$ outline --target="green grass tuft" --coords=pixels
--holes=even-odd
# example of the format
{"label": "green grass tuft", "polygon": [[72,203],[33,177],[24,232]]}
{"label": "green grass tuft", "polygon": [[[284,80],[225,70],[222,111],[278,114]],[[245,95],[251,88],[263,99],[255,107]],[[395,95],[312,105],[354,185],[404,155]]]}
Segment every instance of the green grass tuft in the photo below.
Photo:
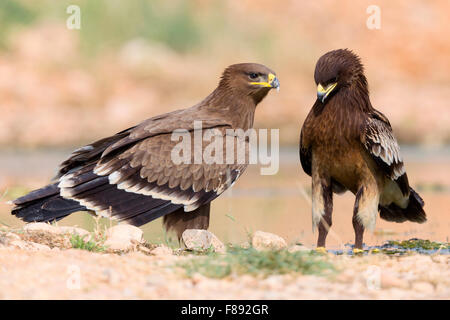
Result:
{"label": "green grass tuft", "polygon": [[103,246],[93,241],[89,240],[90,241],[86,241],[83,239],[87,236],[81,236],[77,234],[73,234],[70,239],[71,244],[72,248],[90,251],[95,252],[102,252],[106,250],[107,249]]}
{"label": "green grass tuft", "polygon": [[206,254],[204,257],[191,259],[178,265],[185,269],[187,276],[191,276],[196,273],[212,278],[223,278],[233,274],[241,275],[246,274],[265,277],[270,275],[279,274],[297,273],[306,274],[323,274],[336,271],[332,264],[324,259],[324,257],[308,252],[295,252],[291,253],[286,250],[272,251],[258,251],[253,248],[230,247],[225,255],[210,253]]}
{"label": "green grass tuft", "polygon": [[450,249],[450,243],[443,243],[420,239],[409,239],[411,240],[397,241],[388,241],[388,245],[392,246],[396,246],[401,248],[404,249],[418,249],[431,250],[446,249]]}

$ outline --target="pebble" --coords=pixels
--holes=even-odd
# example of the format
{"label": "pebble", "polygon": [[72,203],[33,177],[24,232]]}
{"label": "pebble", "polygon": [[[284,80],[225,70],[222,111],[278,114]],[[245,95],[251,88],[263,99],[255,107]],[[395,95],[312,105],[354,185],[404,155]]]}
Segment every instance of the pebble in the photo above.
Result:
{"label": "pebble", "polygon": [[212,248],[216,252],[223,253],[226,251],[223,243],[212,233],[206,230],[196,229],[186,229],[182,235],[182,239],[187,249],[192,250],[206,250]]}
{"label": "pebble", "polygon": [[257,250],[279,250],[287,247],[287,244],[285,240],[279,236],[274,234],[261,231],[257,231],[253,234],[252,241],[252,246]]}
{"label": "pebble", "polygon": [[59,228],[50,224],[41,222],[34,222],[32,223],[26,224],[23,228],[23,230],[28,231],[33,231],[46,232],[54,234],[59,234],[61,233]]}
{"label": "pebble", "polygon": [[77,234],[81,236],[86,236],[85,240],[90,240],[91,235],[88,231],[84,229],[79,227],[67,226],[57,226],[46,223],[40,222],[27,223],[23,228],[24,231],[28,231],[35,232],[33,231],[41,232],[45,232],[53,234]]}
{"label": "pebble", "polygon": [[120,224],[110,228],[107,233],[107,238],[104,244],[108,249],[113,250],[129,250],[135,248],[137,243],[141,243],[143,240],[143,231],[139,228],[131,225],[125,224]]}

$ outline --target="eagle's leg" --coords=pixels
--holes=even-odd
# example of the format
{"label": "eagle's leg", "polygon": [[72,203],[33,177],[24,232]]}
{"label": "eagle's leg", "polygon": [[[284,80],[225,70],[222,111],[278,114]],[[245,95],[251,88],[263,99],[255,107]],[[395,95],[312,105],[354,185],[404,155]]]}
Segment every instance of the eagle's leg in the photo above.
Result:
{"label": "eagle's leg", "polygon": [[363,245],[363,239],[364,227],[359,218],[358,217],[358,212],[360,199],[363,193],[363,188],[361,187],[357,193],[353,212],[353,216],[352,221],[355,234],[355,243],[354,248],[357,249],[362,249]]}
{"label": "eagle's leg", "polygon": [[372,184],[366,184],[365,186],[361,186],[356,194],[356,196],[353,213],[353,217],[352,221],[355,234],[355,249],[363,249],[363,238],[364,230],[367,229],[373,230],[375,226],[376,217],[378,213],[378,208],[379,196],[377,191],[377,187],[376,182]]}
{"label": "eagle's leg", "polygon": [[317,243],[317,247],[325,247],[326,238],[330,228],[332,224],[332,214],[333,204],[332,193],[332,189],[330,185],[322,184],[322,194],[324,205],[324,214],[320,220],[318,229],[319,231],[318,239]]}
{"label": "eagle's leg", "polygon": [[163,224],[167,232],[173,230],[177,235],[178,240],[181,241],[182,233],[187,229],[202,229],[206,230],[209,226],[210,212],[210,202],[193,211],[185,212],[183,207],[163,217]]}
{"label": "eagle's leg", "polygon": [[318,236],[317,247],[325,247],[326,238],[329,230],[332,224],[332,209],[333,205],[332,194],[332,190],[330,180],[323,177],[319,174],[318,170],[313,169],[312,176],[312,211],[313,231],[317,225],[318,227],[319,235]]}

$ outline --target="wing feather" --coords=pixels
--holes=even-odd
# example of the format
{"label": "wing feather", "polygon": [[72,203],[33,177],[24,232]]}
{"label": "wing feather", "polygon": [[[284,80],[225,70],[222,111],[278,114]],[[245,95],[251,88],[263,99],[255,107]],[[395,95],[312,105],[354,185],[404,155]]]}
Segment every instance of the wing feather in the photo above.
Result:
{"label": "wing feather", "polygon": [[[84,167],[73,169],[61,176],[59,186],[63,196],[77,201],[90,210],[99,211],[100,215],[109,216],[135,223],[152,220],[160,216],[161,211],[167,212],[183,207],[187,211],[192,211],[214,199],[232,185],[247,166],[247,163],[241,164],[219,164],[215,163],[187,164],[175,164],[171,158],[171,151],[178,141],[171,141],[171,134],[158,134],[141,140],[137,134],[133,135],[138,141],[123,148],[118,153],[116,148],[114,154],[106,152],[106,157],[91,159],[90,168],[87,172]],[[227,127],[223,126],[218,130],[225,136]],[[189,132],[193,143],[193,132]],[[92,152],[92,148],[86,148],[87,152]],[[149,218],[138,217],[142,214]],[[224,144],[224,156],[227,150]],[[248,145],[246,151],[248,157]]]}
{"label": "wing feather", "polygon": [[364,128],[362,132],[361,139],[362,143],[378,165],[389,178],[398,184],[403,194],[405,195],[409,194],[409,186],[403,161],[400,152],[400,148],[395,138],[390,124],[386,117],[381,113],[377,111],[373,111],[366,120]]}
{"label": "wing feather", "polygon": [[300,139],[300,143],[299,152],[301,164],[303,169],[305,173],[311,176],[312,155],[310,147],[305,146],[303,139],[303,127],[301,132]]}

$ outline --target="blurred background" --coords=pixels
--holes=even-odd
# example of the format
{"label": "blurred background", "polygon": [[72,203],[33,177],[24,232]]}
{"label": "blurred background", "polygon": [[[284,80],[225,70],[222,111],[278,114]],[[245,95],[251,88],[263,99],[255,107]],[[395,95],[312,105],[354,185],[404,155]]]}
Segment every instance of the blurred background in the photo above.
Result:
{"label": "blurred background", "polygon": [[[259,128],[279,128],[282,147],[280,169],[276,176],[260,176],[258,166],[251,167],[230,192],[214,202],[211,230],[225,241],[245,241],[248,232],[262,230],[277,233],[292,242],[313,243],[309,197],[311,180],[302,172],[298,159],[298,139],[301,126],[317,95],[313,77],[315,63],[322,54],[337,48],[350,48],[361,57],[366,69],[373,106],[388,116],[402,147],[410,182],[424,197],[429,220],[425,225],[378,222],[376,232],[365,239],[369,243],[416,237],[447,241],[450,222],[450,41],[446,35],[450,29],[450,1],[440,1],[299,1],[139,0],[51,1],[1,0],[0,5],[0,214],[0,223],[14,228],[23,224],[9,214],[11,207],[4,202],[46,184],[56,172],[56,166],[67,157],[74,148],[122,130],[152,116],[193,105],[214,90],[223,68],[237,62],[260,62],[276,71],[281,83],[281,92],[271,93],[258,108],[254,125]],[[329,235],[330,243],[341,245],[353,240],[351,221],[353,194],[335,197],[334,235]],[[81,8],[81,29],[67,29],[67,7],[74,4]],[[373,3],[381,9],[381,29],[371,31],[365,24],[370,15],[366,10]],[[85,213],[77,213],[59,223],[93,228],[93,219]],[[164,237],[159,220],[144,226],[146,239],[163,242]]]}

